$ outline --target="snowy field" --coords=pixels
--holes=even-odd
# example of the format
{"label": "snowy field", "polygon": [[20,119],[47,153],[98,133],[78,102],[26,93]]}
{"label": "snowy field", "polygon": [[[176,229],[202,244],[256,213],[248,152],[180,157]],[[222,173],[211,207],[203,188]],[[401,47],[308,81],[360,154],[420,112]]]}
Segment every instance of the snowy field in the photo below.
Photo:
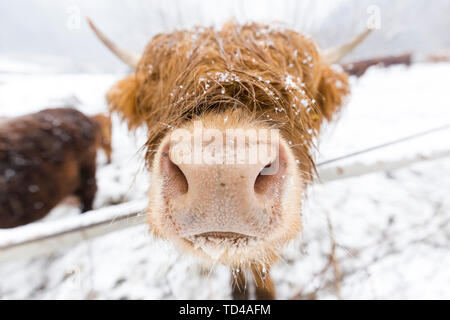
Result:
{"label": "snowy field", "polygon": [[[286,248],[283,259],[272,271],[278,298],[359,299],[403,299],[426,298],[450,299],[450,158],[415,165],[395,172],[384,172],[311,186],[304,207],[304,232]],[[81,243],[69,249],[32,259],[18,260],[0,264],[0,299],[230,299],[229,270],[221,266],[209,267],[181,253],[169,243],[153,238],[144,224]],[[353,92],[339,122],[328,127],[318,148],[317,160],[323,160],[450,123],[450,63],[436,64],[418,64],[408,68],[400,66],[387,69],[371,68],[361,79],[352,79]],[[36,66],[31,73],[17,72],[17,67],[0,60],[0,117],[16,116],[49,107],[72,104],[88,114],[106,111],[104,93],[123,74],[42,74]],[[99,188],[94,208],[145,198],[149,179],[139,150],[145,139],[144,131],[139,131],[136,138],[114,117],[113,162],[106,166],[104,154],[99,157],[97,177]],[[372,162],[379,159],[398,159],[416,154],[450,149],[450,129],[341,162]],[[61,221],[80,212],[66,202],[52,211],[40,224],[52,220]],[[8,230],[0,230],[0,242],[8,236]]]}

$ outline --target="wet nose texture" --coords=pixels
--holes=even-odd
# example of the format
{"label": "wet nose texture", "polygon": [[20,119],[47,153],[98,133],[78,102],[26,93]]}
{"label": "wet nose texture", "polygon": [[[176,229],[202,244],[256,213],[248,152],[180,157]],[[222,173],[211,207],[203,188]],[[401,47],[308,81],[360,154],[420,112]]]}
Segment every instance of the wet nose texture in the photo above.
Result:
{"label": "wet nose texture", "polygon": [[287,158],[284,150],[280,149],[278,156],[278,170],[270,175],[263,175],[265,166],[260,164],[187,164],[183,163],[175,164],[170,157],[169,147],[163,149],[161,168],[162,174],[165,181],[164,192],[168,214],[179,235],[183,237],[188,237],[200,235],[217,235],[263,237],[276,223],[281,212],[280,205],[282,188],[284,183],[287,164]]}

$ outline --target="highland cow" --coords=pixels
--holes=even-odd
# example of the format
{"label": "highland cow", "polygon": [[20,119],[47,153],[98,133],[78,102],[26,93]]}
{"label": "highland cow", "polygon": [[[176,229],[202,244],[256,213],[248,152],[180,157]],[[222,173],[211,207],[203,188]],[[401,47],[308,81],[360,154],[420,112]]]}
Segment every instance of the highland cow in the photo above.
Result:
{"label": "highland cow", "polygon": [[[253,273],[256,298],[270,299],[275,297],[274,285],[269,275],[270,266],[279,258],[281,248],[298,235],[302,227],[301,217],[303,194],[314,173],[314,163],[312,159],[313,144],[325,120],[333,120],[349,91],[347,76],[335,63],[349,52],[369,34],[369,29],[351,42],[321,53],[312,39],[287,28],[273,28],[259,24],[237,25],[229,22],[222,29],[202,28],[156,35],[148,44],[142,56],[131,53],[116,46],[89,21],[94,32],[119,58],[136,71],[113,86],[106,96],[111,109],[121,115],[131,129],[146,125],[148,132],[146,159],[152,175],[149,193],[148,222],[156,235],[171,240],[185,250],[215,263],[221,263],[232,267],[233,298],[248,298],[246,273]],[[224,162],[190,163],[180,162],[174,152],[173,133],[178,130],[193,136],[186,141],[197,141],[212,158],[216,157],[224,142],[223,137],[231,128],[237,131],[275,129],[279,130],[279,142],[272,157],[266,162],[229,164]],[[244,151],[265,144],[263,140],[244,137],[245,143],[233,150],[237,156],[244,154],[244,160],[251,156]],[[199,122],[203,129],[215,130],[214,138],[196,135],[195,131]],[[276,172],[268,175],[262,173],[276,161],[279,165]],[[213,148],[207,148],[216,138],[221,142]],[[241,138],[238,134],[230,143],[236,142]]]}
{"label": "highland cow", "polygon": [[[80,198],[82,213],[92,209],[93,203],[97,188],[96,181],[96,150],[100,147],[106,148],[107,155],[111,148],[107,142],[110,136],[110,123],[105,116],[96,116],[91,119],[75,109],[67,108],[46,109],[30,115],[5,120],[0,123],[0,228],[12,228],[30,223],[42,218],[63,199],[73,194]],[[102,119],[101,123],[95,120]]]}

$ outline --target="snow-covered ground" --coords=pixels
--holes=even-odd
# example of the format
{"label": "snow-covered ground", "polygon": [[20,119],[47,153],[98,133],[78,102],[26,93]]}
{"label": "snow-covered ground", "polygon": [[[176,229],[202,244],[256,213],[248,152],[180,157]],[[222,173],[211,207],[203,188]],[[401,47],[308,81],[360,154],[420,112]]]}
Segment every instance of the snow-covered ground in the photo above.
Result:
{"label": "snow-covered ground", "polygon": [[[450,298],[450,159],[444,159],[409,167],[395,172],[386,172],[311,186],[304,208],[304,232],[284,251],[284,260],[274,267],[273,276],[279,298],[359,299],[364,298],[377,299]],[[229,275],[226,267],[216,266],[212,271],[198,261],[180,252],[169,243],[153,238],[144,224],[81,243],[67,250],[36,258],[0,264],[0,299],[26,298],[37,299],[167,299],[230,298]],[[352,79],[353,94],[338,123],[327,128],[319,148],[318,159],[326,159],[442,125],[450,122],[450,64],[418,64],[409,68],[400,66],[387,69],[371,68],[361,79]],[[39,110],[44,107],[72,103],[88,114],[105,111],[104,92],[123,75],[97,74],[0,73],[0,116],[14,116]],[[114,117],[113,162],[106,166],[102,155],[99,160],[98,180],[99,189],[95,203],[96,208],[127,201],[144,198],[149,180],[139,149],[144,142],[145,134],[140,130],[135,137]],[[357,159],[364,162],[379,159],[399,159],[405,156],[450,148],[450,129],[367,154]],[[66,203],[53,210],[41,223],[77,215],[79,210]],[[0,239],[7,236],[8,230],[0,230]]]}

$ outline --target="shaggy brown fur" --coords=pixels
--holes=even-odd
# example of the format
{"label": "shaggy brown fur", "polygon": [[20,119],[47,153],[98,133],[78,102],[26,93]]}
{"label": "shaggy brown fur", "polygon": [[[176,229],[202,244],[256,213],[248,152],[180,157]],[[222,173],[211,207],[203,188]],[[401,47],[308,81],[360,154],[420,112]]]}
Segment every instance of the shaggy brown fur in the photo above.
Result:
{"label": "shaggy brown fur", "polygon": [[[226,125],[240,127],[274,127],[279,129],[287,148],[291,148],[291,161],[297,160],[301,184],[311,180],[314,165],[311,155],[314,138],[319,134],[321,122],[331,119],[338,111],[348,90],[347,76],[341,69],[332,67],[322,58],[318,49],[311,39],[294,31],[286,29],[273,29],[261,24],[237,25],[229,23],[217,31],[212,28],[198,28],[192,31],[180,31],[155,36],[148,44],[135,72],[115,85],[106,95],[112,111],[117,111],[132,129],[144,124],[148,127],[147,160],[150,167],[154,159],[150,206],[153,210],[148,219],[156,234],[178,240],[163,227],[163,217],[169,219],[160,196],[161,188],[158,181],[161,143],[172,128],[186,128],[192,120],[220,121],[223,128],[224,119],[230,118]],[[250,267],[255,280],[255,292],[258,298],[275,298],[274,288],[270,275],[261,275],[276,259],[276,241],[263,239],[258,249],[264,258],[264,266],[257,262],[251,262]],[[287,223],[280,227],[284,232],[277,241],[284,243],[295,236],[301,228],[298,214],[302,188],[297,186],[287,191],[297,202],[293,200],[285,208],[284,219],[295,216],[297,220],[291,224]],[[247,298],[244,273],[233,276],[233,297],[238,298]],[[183,249],[194,251],[188,244]],[[239,261],[242,256],[236,255],[235,260]]]}
{"label": "shaggy brown fur", "polygon": [[73,194],[80,197],[82,212],[91,210],[97,188],[95,176],[96,168],[96,150],[102,143],[101,127],[97,123],[78,111],[68,108],[49,109],[33,114],[6,120],[0,124],[0,228],[10,228],[30,223],[42,218],[65,197]]}
{"label": "shaggy brown fur", "polygon": [[113,111],[118,111],[132,129],[146,122],[148,129],[148,160],[152,159],[152,153],[170,128],[179,127],[186,121],[210,112],[220,112],[227,109],[239,109],[244,111],[250,119],[280,128],[285,139],[291,142],[302,171],[309,174],[314,165],[309,159],[313,138],[317,135],[323,119],[330,120],[337,112],[344,96],[349,92],[346,74],[336,70],[323,61],[315,44],[311,39],[294,31],[286,29],[272,29],[266,25],[254,24],[240,26],[230,23],[217,32],[212,28],[199,28],[193,31],[181,31],[155,36],[148,44],[136,72],[118,83],[109,91],[107,98]]}

